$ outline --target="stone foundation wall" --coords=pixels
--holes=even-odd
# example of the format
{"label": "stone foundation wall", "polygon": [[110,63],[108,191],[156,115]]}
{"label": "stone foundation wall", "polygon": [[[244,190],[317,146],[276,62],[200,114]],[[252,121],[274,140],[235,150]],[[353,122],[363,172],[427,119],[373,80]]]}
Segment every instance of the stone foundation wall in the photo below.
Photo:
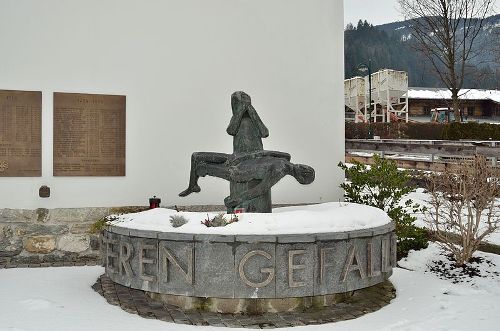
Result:
{"label": "stone foundation wall", "polygon": [[[59,262],[101,262],[99,234],[92,234],[90,231],[93,224],[104,217],[113,214],[119,214],[137,212],[148,209],[143,206],[128,206],[126,207],[96,208],[71,208],[49,209],[40,208],[32,210],[24,209],[0,209],[0,265],[15,264],[33,264]],[[201,205],[199,206],[178,206],[179,209],[191,211],[222,211],[226,208],[221,205]],[[166,208],[175,208],[173,205]]]}
{"label": "stone foundation wall", "polygon": [[98,220],[106,216],[118,212],[118,208],[85,208],[63,209],[40,209],[33,210],[11,209],[0,209],[0,264],[32,264],[50,262],[75,262],[100,261],[100,244],[99,235],[90,233],[91,227]]}

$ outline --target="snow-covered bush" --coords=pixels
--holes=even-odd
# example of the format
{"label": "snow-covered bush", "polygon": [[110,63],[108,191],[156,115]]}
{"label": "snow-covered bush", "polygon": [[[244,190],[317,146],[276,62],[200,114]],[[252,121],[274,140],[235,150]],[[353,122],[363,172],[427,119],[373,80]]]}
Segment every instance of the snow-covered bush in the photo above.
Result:
{"label": "snow-covered bush", "polygon": [[416,188],[410,184],[411,176],[408,171],[399,170],[395,162],[391,160],[384,159],[374,154],[374,164],[369,167],[356,161],[351,167],[339,162],[339,167],[345,171],[349,181],[341,184],[341,188],[345,190],[345,197],[346,201],[374,206],[387,212],[390,217],[396,224],[396,233],[398,237],[398,245],[397,250],[399,258],[407,255],[408,251],[412,249],[417,250],[427,247],[427,235],[425,230],[414,225],[415,217],[411,216],[411,212],[415,213],[424,210],[421,206],[415,203],[411,200],[406,200],[404,204],[400,203],[404,195],[413,191]]}
{"label": "snow-covered bush", "polygon": [[201,223],[208,227],[221,227],[236,222],[238,222],[238,217],[234,214],[231,215],[229,220],[226,219],[224,213],[219,213],[221,214],[218,214],[212,218],[210,218],[207,213],[207,219],[206,219]]}
{"label": "snow-covered bush", "polygon": [[[449,172],[429,174],[428,190],[431,195],[430,206],[426,214],[426,219],[431,229],[443,248],[454,255],[458,266],[462,266],[469,261],[483,239],[500,228],[500,169],[489,166],[485,156],[476,156],[473,161],[463,162],[454,173]],[[458,234],[459,240],[455,239]]]}
{"label": "snow-covered bush", "polygon": [[188,221],[184,216],[180,215],[173,215],[171,216],[170,217],[170,222],[172,226],[172,227],[176,228],[181,226],[187,223]]}

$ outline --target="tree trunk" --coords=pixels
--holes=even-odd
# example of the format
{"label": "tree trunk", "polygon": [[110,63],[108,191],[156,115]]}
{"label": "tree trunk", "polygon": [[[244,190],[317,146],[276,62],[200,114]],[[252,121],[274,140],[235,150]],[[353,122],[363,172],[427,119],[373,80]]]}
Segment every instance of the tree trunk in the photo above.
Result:
{"label": "tree trunk", "polygon": [[458,90],[454,89],[452,89],[452,105],[454,113],[455,121],[458,122],[462,122],[462,120],[460,108],[460,103],[458,97]]}

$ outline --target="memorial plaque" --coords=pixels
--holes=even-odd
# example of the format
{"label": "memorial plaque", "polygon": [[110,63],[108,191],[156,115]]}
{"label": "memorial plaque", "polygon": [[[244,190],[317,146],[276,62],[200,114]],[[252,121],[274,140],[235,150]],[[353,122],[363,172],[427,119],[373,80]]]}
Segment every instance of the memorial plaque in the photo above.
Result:
{"label": "memorial plaque", "polygon": [[54,176],[125,176],[125,155],[126,97],[115,95],[82,94],[72,93],[54,93],[54,136],[53,157],[54,165],[53,172]]}
{"label": "memorial plaque", "polygon": [[41,92],[0,90],[0,177],[37,177],[41,176],[41,110],[42,96]]}

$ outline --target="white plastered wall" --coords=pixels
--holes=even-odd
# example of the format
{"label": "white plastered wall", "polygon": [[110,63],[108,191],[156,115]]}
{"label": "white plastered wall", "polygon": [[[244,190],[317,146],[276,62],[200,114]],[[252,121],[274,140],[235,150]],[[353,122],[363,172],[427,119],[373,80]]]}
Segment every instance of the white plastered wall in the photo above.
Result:
{"label": "white plastered wall", "polygon": [[[270,131],[270,136],[264,140],[264,148],[290,152],[293,162],[309,164],[316,169],[316,181],[308,186],[301,186],[292,177],[284,179],[273,188],[273,203],[285,203],[339,201],[341,194],[339,186],[344,174],[335,166],[344,156],[343,82],[343,5],[341,0],[89,0],[73,1],[51,0],[0,0],[0,89],[43,91],[42,126],[42,178],[0,178],[0,208],[37,208],[145,205],[151,195],[162,197],[162,204],[221,204],[230,189],[225,181],[209,177],[200,179],[201,193],[180,199],[177,194],[187,186],[191,153],[195,151],[215,151],[231,153],[233,140],[225,131],[231,117],[230,96],[236,89],[250,93],[255,108]],[[52,177],[52,96],[53,91],[127,95],[126,177]],[[37,197],[40,185],[51,187],[51,198],[44,199]]]}

